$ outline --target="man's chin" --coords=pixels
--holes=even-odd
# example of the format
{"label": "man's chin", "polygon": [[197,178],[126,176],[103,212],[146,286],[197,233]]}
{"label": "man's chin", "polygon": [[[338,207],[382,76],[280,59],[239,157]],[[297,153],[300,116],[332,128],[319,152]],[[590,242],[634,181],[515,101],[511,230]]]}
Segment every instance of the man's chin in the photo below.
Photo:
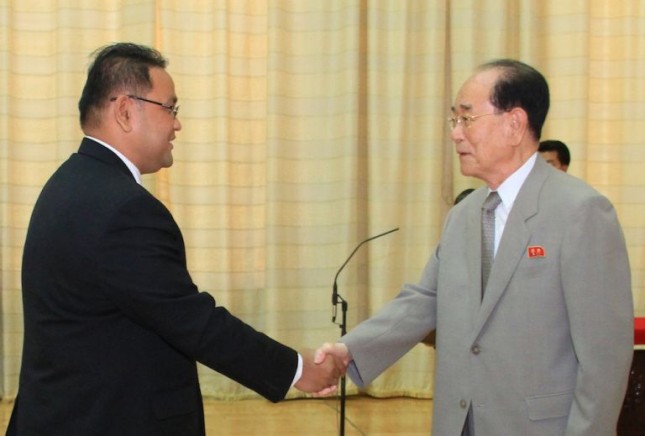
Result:
{"label": "man's chin", "polygon": [[168,155],[162,164],[162,167],[165,168],[169,168],[173,165],[174,161],[174,159],[172,155]]}
{"label": "man's chin", "polygon": [[460,171],[463,176],[472,177],[474,177],[476,172],[472,165],[465,164],[462,162],[460,166]]}

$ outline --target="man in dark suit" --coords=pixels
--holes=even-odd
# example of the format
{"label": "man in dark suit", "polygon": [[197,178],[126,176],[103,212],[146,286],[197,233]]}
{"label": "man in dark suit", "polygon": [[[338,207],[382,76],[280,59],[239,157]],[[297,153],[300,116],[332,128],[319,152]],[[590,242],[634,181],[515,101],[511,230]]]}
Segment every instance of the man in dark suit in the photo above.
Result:
{"label": "man in dark suit", "polygon": [[[361,387],[371,381],[419,342],[425,336],[436,328],[436,366],[433,429],[434,436],[564,435],[569,436],[614,435],[626,388],[633,351],[633,309],[629,263],[625,241],[614,208],[607,199],[584,182],[550,166],[538,154],[538,143],[550,103],[547,81],[536,69],[517,61],[505,59],[484,64],[461,86],[452,109],[451,130],[463,174],[481,179],[486,183],[450,210],[439,242],[417,284],[406,284],[398,296],[373,317],[356,326],[336,344],[324,344],[318,355],[334,354],[344,359],[351,379]],[[487,276],[484,259],[490,255],[495,259]],[[491,229],[490,247],[483,242]],[[499,201],[489,207],[488,197]]]}
{"label": "man in dark suit", "polygon": [[79,103],[81,128],[86,135],[77,151],[51,176],[35,205],[25,243],[23,263],[24,344],[19,389],[8,430],[9,435],[204,435],[204,416],[196,365],[197,360],[275,402],[283,399],[292,386],[307,392],[328,392],[334,389],[340,372],[332,359],[315,365],[311,349],[299,353],[257,331],[226,311],[207,293],[199,292],[187,271],[184,244],[180,230],[168,210],[138,183],[142,175],[173,165],[172,142],[181,127],[173,80],[165,70],[166,60],[156,50],[130,43],[117,43],[97,52]]}

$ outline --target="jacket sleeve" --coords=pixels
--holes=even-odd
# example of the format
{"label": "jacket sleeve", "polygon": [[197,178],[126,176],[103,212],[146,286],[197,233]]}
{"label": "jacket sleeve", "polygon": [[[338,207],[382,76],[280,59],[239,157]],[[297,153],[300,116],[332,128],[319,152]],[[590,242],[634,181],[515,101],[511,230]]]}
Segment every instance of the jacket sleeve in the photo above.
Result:
{"label": "jacket sleeve", "polygon": [[431,315],[436,313],[436,283],[438,263],[436,251],[424,269],[421,279],[418,284],[405,284],[398,295],[388,303],[375,315],[359,324],[339,341],[346,344],[354,360],[348,368],[347,373],[352,380],[357,386],[362,387],[370,383],[379,375],[398,360],[416,345],[430,332],[436,329],[436,317]]}
{"label": "jacket sleeve", "polygon": [[633,307],[628,256],[624,238],[614,209],[606,198],[598,195],[586,199],[577,209],[562,244],[561,277],[574,349],[579,362],[573,400],[566,435],[614,434],[625,392],[633,353]]}
{"label": "jacket sleeve", "polygon": [[99,244],[101,281],[106,297],[110,299],[136,324],[163,338],[168,344],[192,359],[198,361],[253,390],[272,401],[282,400],[293,382],[298,360],[296,351],[257,331],[217,304],[209,293],[199,291],[187,271],[184,243],[181,233],[170,213],[160,202],[145,191],[122,204],[111,219]]}

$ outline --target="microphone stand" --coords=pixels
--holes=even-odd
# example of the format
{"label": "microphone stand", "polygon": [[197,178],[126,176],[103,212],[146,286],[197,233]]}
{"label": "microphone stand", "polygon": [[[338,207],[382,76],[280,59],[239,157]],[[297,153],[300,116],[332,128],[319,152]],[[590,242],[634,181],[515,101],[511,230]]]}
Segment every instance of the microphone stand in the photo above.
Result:
{"label": "microphone stand", "polygon": [[[372,240],[386,235],[400,229],[398,227],[367,239],[358,244],[350,255],[338,270],[334,279],[332,291],[332,323],[336,324],[337,307],[340,303],[341,307],[341,323],[339,325],[341,332],[341,337],[347,333],[347,315],[348,305],[347,301],[338,294],[337,285],[337,280],[340,273],[342,271],[349,261],[362,245]],[[341,378],[340,399],[340,436],[344,436],[345,432],[345,414],[346,392],[346,378],[343,374]]]}
{"label": "microphone stand", "polygon": [[[342,375],[340,382],[340,417],[339,436],[345,436],[345,414],[346,392],[346,376]],[[332,318],[333,323],[335,320],[336,305],[340,303],[341,305],[341,324],[340,322],[341,337],[347,333],[346,328],[346,319],[348,306],[347,301],[342,298],[338,293],[335,293],[336,298],[336,302],[334,306],[334,314]],[[336,283],[334,283],[334,288],[336,288]]]}

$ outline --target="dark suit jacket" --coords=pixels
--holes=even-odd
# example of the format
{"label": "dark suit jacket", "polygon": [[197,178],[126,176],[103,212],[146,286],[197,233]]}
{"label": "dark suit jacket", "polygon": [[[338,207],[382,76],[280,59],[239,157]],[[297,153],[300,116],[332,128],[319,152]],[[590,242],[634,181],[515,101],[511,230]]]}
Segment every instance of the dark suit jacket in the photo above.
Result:
{"label": "dark suit jacket", "polygon": [[22,268],[25,334],[19,390],[8,433],[23,435],[204,435],[203,409],[196,367],[198,361],[246,386],[272,401],[282,400],[290,387],[297,367],[297,353],[247,325],[216,304],[212,296],[198,291],[186,268],[185,249],[181,232],[167,209],[135,181],[124,163],[108,149],[86,137],[77,153],[61,166],[46,184],[35,206],[27,234]]}

